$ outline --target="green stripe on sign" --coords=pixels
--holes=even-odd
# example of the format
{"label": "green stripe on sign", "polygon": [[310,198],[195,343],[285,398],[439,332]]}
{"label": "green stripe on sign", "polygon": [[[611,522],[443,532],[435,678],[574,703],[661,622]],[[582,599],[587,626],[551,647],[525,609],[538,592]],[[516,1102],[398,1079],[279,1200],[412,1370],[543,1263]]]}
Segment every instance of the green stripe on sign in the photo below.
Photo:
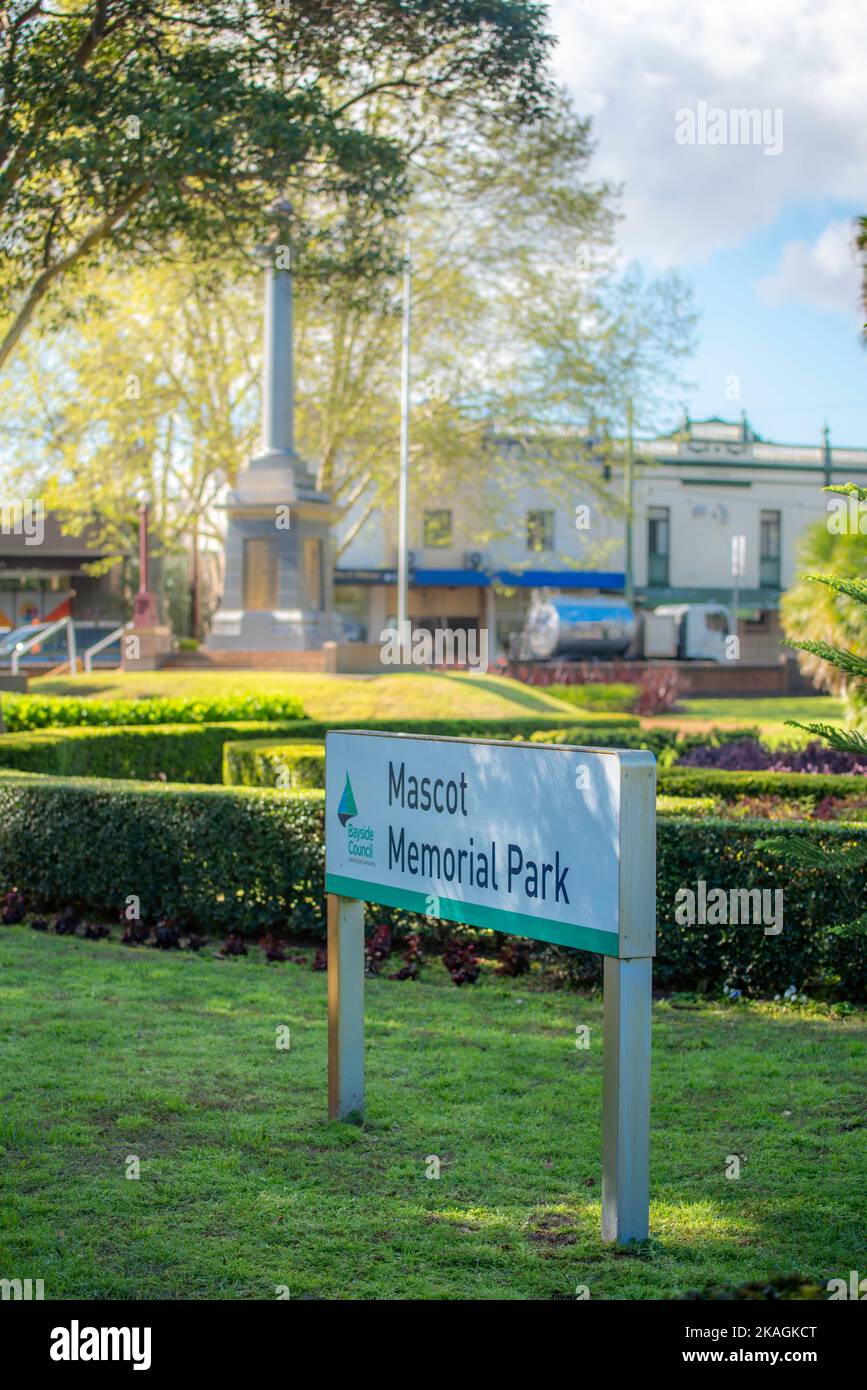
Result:
{"label": "green stripe on sign", "polygon": [[[618,955],[618,935],[574,924],[567,924],[439,896],[438,918],[463,924],[549,942],[557,945],[583,949],[614,957]],[[429,894],[376,884],[369,881],[328,874],[325,881],[326,891],[338,895],[407,910],[425,915]]]}

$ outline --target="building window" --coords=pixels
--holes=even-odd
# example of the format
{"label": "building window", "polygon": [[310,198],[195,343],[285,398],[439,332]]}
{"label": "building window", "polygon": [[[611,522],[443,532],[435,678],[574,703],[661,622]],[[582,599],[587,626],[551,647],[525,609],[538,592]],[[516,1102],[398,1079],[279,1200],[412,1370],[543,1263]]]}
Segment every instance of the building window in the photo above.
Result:
{"label": "building window", "polygon": [[534,552],[551,551],[554,547],[554,512],[546,510],[530,510],[527,514],[527,549]]}
{"label": "building window", "polygon": [[666,507],[651,507],[648,511],[648,587],[666,587],[669,583],[670,526],[670,509]]}
{"label": "building window", "polygon": [[304,559],[305,589],[308,609],[320,611],[324,608],[324,546],[320,537],[305,537],[304,542]]}
{"label": "building window", "polygon": [[276,541],[269,538],[249,538],[244,541],[244,574],[243,579],[244,609],[254,611],[272,610],[277,607],[278,595],[278,563]]}
{"label": "building window", "polygon": [[780,589],[781,584],[781,515],[780,511],[762,510],[760,517],[760,584],[762,588]]}
{"label": "building window", "polygon": [[452,544],[452,511],[445,509],[435,509],[423,511],[423,543],[426,548],[447,547]]}

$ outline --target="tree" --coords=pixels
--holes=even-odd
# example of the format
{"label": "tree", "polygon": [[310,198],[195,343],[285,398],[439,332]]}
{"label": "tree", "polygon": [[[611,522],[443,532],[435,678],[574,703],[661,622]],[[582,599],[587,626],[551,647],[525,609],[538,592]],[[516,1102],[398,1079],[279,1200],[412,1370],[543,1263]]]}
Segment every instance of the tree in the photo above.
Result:
{"label": "tree", "polygon": [[[864,655],[838,645],[840,628],[848,633],[859,632],[862,643],[867,639],[867,579],[839,572],[822,574],[814,573],[802,576],[805,584],[822,586],[836,620],[830,642],[820,638],[786,638],[784,644],[806,655],[813,661],[827,663],[845,679],[851,707],[861,726],[842,729],[821,722],[807,723],[787,719],[786,724],[824,739],[834,748],[864,757],[867,753],[867,737],[862,727],[867,709],[867,642]],[[808,838],[774,837],[758,845],[777,853],[783,861],[815,870],[818,875],[830,875],[844,887],[847,900],[847,920],[834,926],[832,934],[845,940],[856,971],[867,953],[867,915],[864,890],[867,848],[856,841],[840,842],[821,847]],[[855,516],[863,515],[861,509],[867,502],[867,490],[850,483],[823,489],[855,501]],[[864,546],[854,544],[864,539],[860,528],[846,538],[863,572]],[[801,607],[788,607],[786,625],[789,631]],[[810,542],[815,547],[818,539],[818,527]],[[845,566],[852,565],[852,556],[846,556]]]}
{"label": "tree", "polygon": [[[559,95],[545,120],[516,128],[440,115],[415,175],[407,222],[412,235],[413,283],[413,401],[411,439],[413,472],[428,494],[459,488],[475,497],[478,528],[473,543],[482,544],[509,522],[509,501],[527,481],[554,490],[573,486],[582,474],[602,496],[599,468],[592,468],[574,431],[567,437],[536,382],[535,360],[552,350],[534,308],[548,295],[589,294],[593,279],[576,273],[576,247],[587,246],[604,261],[615,221],[614,190],[587,177],[593,150],[589,122],[578,117],[565,95]],[[298,316],[299,432],[303,454],[318,463],[318,482],[353,519],[343,542],[347,545],[375,511],[391,503],[398,461],[400,330],[400,300],[389,285],[376,305],[340,294],[323,303],[312,291],[302,292]],[[575,375],[569,383],[570,421],[584,423],[591,407],[586,381]]]}
{"label": "tree", "polygon": [[[56,318],[70,309],[57,290],[74,275],[82,280],[108,246],[115,264],[157,263],[167,256],[201,260],[244,253],[268,226],[267,207],[279,192],[296,193],[314,211],[328,210],[327,226],[295,218],[294,239],[306,248],[305,271],[326,283],[336,268],[361,281],[390,263],[389,225],[406,200],[415,115],[424,101],[532,122],[549,96],[544,10],[530,0],[293,0],[186,0],[182,7],[149,0],[9,0],[0,30],[0,243],[0,369],[6,363],[38,310]],[[379,133],[364,117],[385,92],[404,115]]]}
{"label": "tree", "polygon": [[[536,409],[552,426],[577,420],[594,420],[594,453],[623,463],[624,488],[621,506],[626,525],[625,564],[627,601],[633,598],[632,534],[635,463],[642,461],[636,453],[635,430],[654,431],[685,385],[680,376],[680,362],[694,351],[697,318],[688,284],[674,272],[650,279],[636,264],[621,272],[606,260],[594,267],[592,243],[582,242],[578,247],[579,275],[571,280],[544,267],[531,271],[516,308],[516,316],[526,322],[526,332],[535,350],[531,362]],[[560,443],[560,451],[569,447],[569,433]]]}
{"label": "tree", "polygon": [[7,455],[18,460],[18,475],[26,487],[36,487],[46,506],[58,512],[66,531],[79,535],[84,529],[105,548],[124,554],[136,534],[138,501],[146,494],[151,502],[151,530],[157,553],[178,549],[191,537],[219,539],[213,507],[221,489],[253,446],[258,428],[259,306],[227,275],[210,266],[201,271],[169,264],[119,277],[104,270],[92,275],[90,301],[96,311],[58,336],[49,350],[24,345],[5,383],[3,416],[16,424],[4,427]]}
{"label": "tree", "polygon": [[[831,620],[821,636],[792,636],[805,611],[804,590],[796,591],[794,599],[788,596],[784,608],[785,645],[801,653],[812,669],[821,664],[829,665],[835,674],[833,681],[826,676],[826,685],[845,691],[852,715],[862,721],[867,711],[867,581],[863,577],[867,552],[865,537],[860,528],[853,534],[834,535],[830,558],[836,562],[832,573],[805,573],[801,583],[815,596],[814,584],[822,587],[810,613],[808,628],[821,631],[822,620]],[[790,725],[822,737],[838,750],[867,754],[867,737],[857,729],[841,730],[823,723],[804,724],[797,721],[787,721]],[[867,489],[850,483],[830,486],[823,490],[855,501],[854,516],[859,517],[867,500]],[[818,525],[811,533],[807,548],[808,555],[825,548]],[[853,641],[865,645],[865,655],[854,652],[848,644]],[[827,526],[821,523],[826,536],[832,535]]]}
{"label": "tree", "polygon": [[[145,489],[155,497],[154,532],[170,548],[198,514],[207,535],[215,487],[229,481],[254,448],[261,332],[262,267],[172,264],[120,276],[107,261],[91,275],[88,313],[77,309],[49,347],[28,345],[7,373],[2,414],[7,456],[18,459],[21,479],[39,487],[73,529],[100,512],[107,542],[115,544],[134,521],[134,498]],[[529,442],[502,467],[502,434],[532,436],[549,422],[538,414],[527,367],[534,348],[511,321],[515,305],[534,292],[528,276],[559,258],[562,277],[575,276],[573,247],[579,238],[604,252],[613,222],[613,191],[586,178],[592,149],[588,124],[558,99],[546,120],[515,128],[487,118],[480,125],[457,113],[441,116],[413,155],[414,193],[409,205],[415,272],[413,460],[427,487],[476,489],[481,541],[521,479],[538,480],[540,447]],[[334,277],[327,297],[308,276],[295,285],[298,450],[317,469],[319,486],[332,494],[346,545],[376,509],[391,500],[398,460],[400,304],[387,277],[362,297],[347,274]],[[549,441],[543,483],[550,487],[567,476],[572,487],[582,466],[573,441]],[[368,115],[377,127],[395,119],[393,98],[379,98],[383,111]],[[585,406],[578,383],[572,395],[576,415]],[[302,218],[312,217],[307,194],[298,209]],[[129,376],[138,382],[132,399],[123,386]]]}
{"label": "tree", "polygon": [[[856,581],[867,572],[867,535],[857,529],[832,528],[829,517],[810,526],[802,539],[799,557],[804,574],[781,598],[781,621],[788,645],[799,652],[799,667],[818,687],[851,699],[857,694],[850,673],[825,657],[828,644],[839,650],[861,645],[867,648],[867,615],[836,586],[838,581]],[[852,484],[830,487],[824,490],[858,501],[859,490]]]}

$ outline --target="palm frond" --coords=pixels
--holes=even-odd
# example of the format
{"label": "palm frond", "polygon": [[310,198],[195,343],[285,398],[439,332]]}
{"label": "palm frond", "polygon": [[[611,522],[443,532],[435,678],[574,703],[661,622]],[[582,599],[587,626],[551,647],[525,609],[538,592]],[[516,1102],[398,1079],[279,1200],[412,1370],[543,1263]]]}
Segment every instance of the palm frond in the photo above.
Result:
{"label": "palm frond", "polygon": [[835,485],[827,485],[821,490],[846,496],[854,496],[863,501],[867,501],[867,490],[851,482],[850,483]]}
{"label": "palm frond", "polygon": [[804,573],[801,579],[823,584],[835,591],[846,595],[862,603],[867,604],[867,581],[855,578],[846,578],[832,574]]}
{"label": "palm frond", "polygon": [[792,649],[807,652],[829,663],[849,676],[867,680],[867,659],[852,652],[821,641],[797,641],[785,638],[781,644]]}
{"label": "palm frond", "polygon": [[800,867],[818,869],[824,871],[829,870],[832,866],[827,852],[814,842],[800,837],[776,836],[756,842],[756,848],[777,854],[779,857]]}
{"label": "palm frond", "polygon": [[846,729],[822,723],[805,723],[795,720],[783,721],[787,727],[796,728],[826,740],[835,750],[867,756],[867,737],[855,729]]}

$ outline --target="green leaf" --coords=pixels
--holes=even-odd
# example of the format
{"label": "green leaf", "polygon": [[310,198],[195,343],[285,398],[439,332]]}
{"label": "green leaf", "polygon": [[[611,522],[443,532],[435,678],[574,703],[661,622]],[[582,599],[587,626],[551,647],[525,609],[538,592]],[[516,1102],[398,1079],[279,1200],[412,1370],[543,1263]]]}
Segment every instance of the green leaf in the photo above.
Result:
{"label": "green leaf", "polygon": [[847,650],[833,646],[822,641],[798,641],[785,638],[781,644],[792,649],[807,652],[828,662],[846,674],[858,678],[867,678],[867,659]]}
{"label": "green leaf", "polygon": [[840,751],[861,755],[867,755],[867,737],[856,730],[848,730],[822,723],[812,723],[806,724],[796,720],[783,721],[787,727],[797,728],[824,739],[834,748]]}

